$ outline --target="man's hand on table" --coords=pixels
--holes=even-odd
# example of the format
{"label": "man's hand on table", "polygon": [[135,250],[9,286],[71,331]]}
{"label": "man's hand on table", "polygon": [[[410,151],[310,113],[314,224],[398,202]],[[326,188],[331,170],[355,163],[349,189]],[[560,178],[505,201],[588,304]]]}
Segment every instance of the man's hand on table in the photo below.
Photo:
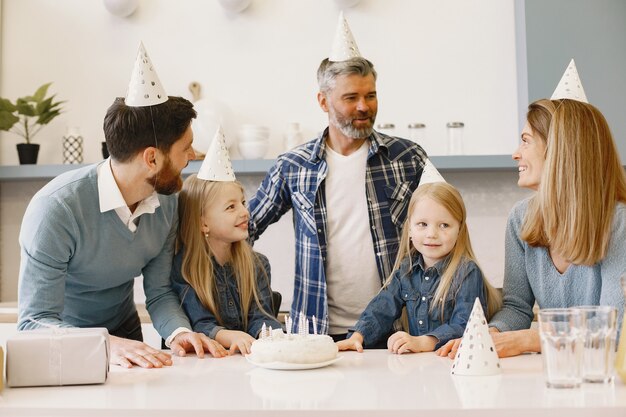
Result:
{"label": "man's hand on table", "polygon": [[131,368],[135,365],[145,368],[159,368],[172,365],[171,355],[151,347],[145,343],[129,339],[122,338],[114,336],[110,336],[110,349],[111,353],[110,364],[119,365],[126,368]]}

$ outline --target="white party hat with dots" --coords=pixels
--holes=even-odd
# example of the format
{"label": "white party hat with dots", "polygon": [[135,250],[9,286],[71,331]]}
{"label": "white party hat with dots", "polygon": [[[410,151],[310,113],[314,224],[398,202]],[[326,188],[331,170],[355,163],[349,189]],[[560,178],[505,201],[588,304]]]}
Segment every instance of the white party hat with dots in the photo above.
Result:
{"label": "white party hat with dots", "polygon": [[560,81],[551,97],[551,100],[568,99],[576,100],[584,103],[588,103],[588,101],[578,74],[574,59],[572,59],[565,71]]}
{"label": "white party hat with dots", "polygon": [[340,12],[338,23],[332,46],[331,52],[329,56],[329,61],[336,62],[344,61],[352,58],[361,57],[360,53],[351,31],[345,18],[344,17],[343,12]]}
{"label": "white party hat with dots", "polygon": [[129,84],[125,101],[126,105],[133,107],[140,107],[161,104],[169,99],[161,83],[145,48],[141,42]]}
{"label": "white party hat with dots", "polygon": [[446,182],[434,165],[431,163],[430,159],[427,159],[423,169],[419,184],[420,186],[424,184],[430,183],[441,182]]}
{"label": "white party hat with dots", "polygon": [[499,360],[488,327],[480,301],[477,297],[476,299],[473,308],[451,370],[451,375],[463,375],[472,376],[495,375],[501,372]]}
{"label": "white party hat with dots", "polygon": [[203,180],[229,182],[236,180],[230,157],[229,152],[226,146],[226,140],[221,126],[219,126],[212,141],[202,164],[197,175],[198,178]]}

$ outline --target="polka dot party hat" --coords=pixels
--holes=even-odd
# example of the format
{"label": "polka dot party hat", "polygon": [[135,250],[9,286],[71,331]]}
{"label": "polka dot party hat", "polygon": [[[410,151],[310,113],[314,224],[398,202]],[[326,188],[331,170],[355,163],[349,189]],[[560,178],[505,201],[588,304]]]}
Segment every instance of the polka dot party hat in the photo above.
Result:
{"label": "polka dot party hat", "polygon": [[473,308],[451,370],[452,375],[482,376],[487,375],[495,375],[501,372],[499,360],[491,337],[489,333],[487,322],[479,299],[476,298]]}
{"label": "polka dot party hat", "polygon": [[338,23],[332,46],[331,52],[329,56],[329,61],[334,62],[341,62],[352,58],[361,57],[358,47],[346,20],[344,17],[343,12],[340,12]]}
{"label": "polka dot party hat", "polygon": [[426,159],[425,166],[424,164],[422,175],[420,179],[419,185],[428,184],[426,183],[446,182],[439,172],[429,159]]}
{"label": "polka dot party hat", "polygon": [[197,177],[204,180],[213,181],[230,182],[236,180],[225,138],[222,128],[219,126],[206,154],[205,158],[198,172]]}
{"label": "polka dot party hat", "polygon": [[126,105],[133,107],[142,107],[160,104],[168,100],[168,98],[155,70],[146,50],[142,42],[140,45],[128,88],[125,100]]}
{"label": "polka dot party hat", "polygon": [[552,100],[565,99],[570,99],[579,101],[584,103],[588,103],[588,101],[578,74],[574,59],[572,59],[565,71],[560,81],[551,97]]}

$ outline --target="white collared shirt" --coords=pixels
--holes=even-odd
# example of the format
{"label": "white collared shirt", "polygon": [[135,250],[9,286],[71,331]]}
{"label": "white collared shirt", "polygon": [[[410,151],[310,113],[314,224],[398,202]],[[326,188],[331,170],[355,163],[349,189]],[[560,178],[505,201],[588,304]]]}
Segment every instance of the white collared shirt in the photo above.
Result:
{"label": "white collared shirt", "polygon": [[[128,228],[131,232],[135,233],[137,229],[136,221],[141,215],[154,213],[160,204],[156,190],[148,197],[140,201],[134,212],[131,212],[114,178],[111,167],[111,159],[109,158],[97,167],[97,176],[99,203],[101,214],[114,209],[122,221]],[[179,327],[166,339],[165,343],[168,348],[171,342],[179,333],[192,331],[186,328]]]}
{"label": "white collared shirt", "polygon": [[134,212],[131,212],[114,178],[111,167],[111,162],[110,158],[97,167],[98,187],[99,202],[101,214],[114,209],[122,221],[133,234],[137,229],[137,225],[135,221],[143,214],[153,214],[160,204],[156,190],[151,195],[140,202]]}

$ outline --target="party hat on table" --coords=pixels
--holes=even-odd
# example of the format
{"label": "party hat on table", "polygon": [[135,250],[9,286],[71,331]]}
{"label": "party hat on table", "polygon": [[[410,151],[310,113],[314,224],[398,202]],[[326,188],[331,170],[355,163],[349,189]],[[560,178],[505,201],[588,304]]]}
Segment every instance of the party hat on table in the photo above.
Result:
{"label": "party hat on table", "polygon": [[493,341],[490,335],[486,319],[479,299],[476,298],[473,308],[451,370],[451,375],[466,375],[471,376],[494,375],[499,374],[501,370],[498,356],[494,346]]}
{"label": "party hat on table", "polygon": [[137,55],[127,92],[125,102],[127,106],[136,107],[141,107],[161,104],[169,99],[162,85],[145,48],[141,42]]}
{"label": "party hat on table", "polygon": [[344,61],[352,58],[361,57],[358,47],[346,20],[344,17],[343,12],[340,12],[338,24],[332,46],[331,52],[329,56],[329,61],[336,62]]}
{"label": "party hat on table", "polygon": [[435,167],[430,161],[430,159],[427,159],[423,169],[419,184],[420,185],[429,183],[442,182],[446,182],[439,172]]}
{"label": "party hat on table", "polygon": [[578,74],[574,59],[572,59],[569,64],[551,97],[551,100],[568,99],[576,100],[581,102],[588,103],[588,101]]}
{"label": "party hat on table", "polygon": [[197,175],[198,178],[203,180],[229,182],[236,180],[229,153],[226,144],[225,136],[221,127],[219,126],[211,143]]}

